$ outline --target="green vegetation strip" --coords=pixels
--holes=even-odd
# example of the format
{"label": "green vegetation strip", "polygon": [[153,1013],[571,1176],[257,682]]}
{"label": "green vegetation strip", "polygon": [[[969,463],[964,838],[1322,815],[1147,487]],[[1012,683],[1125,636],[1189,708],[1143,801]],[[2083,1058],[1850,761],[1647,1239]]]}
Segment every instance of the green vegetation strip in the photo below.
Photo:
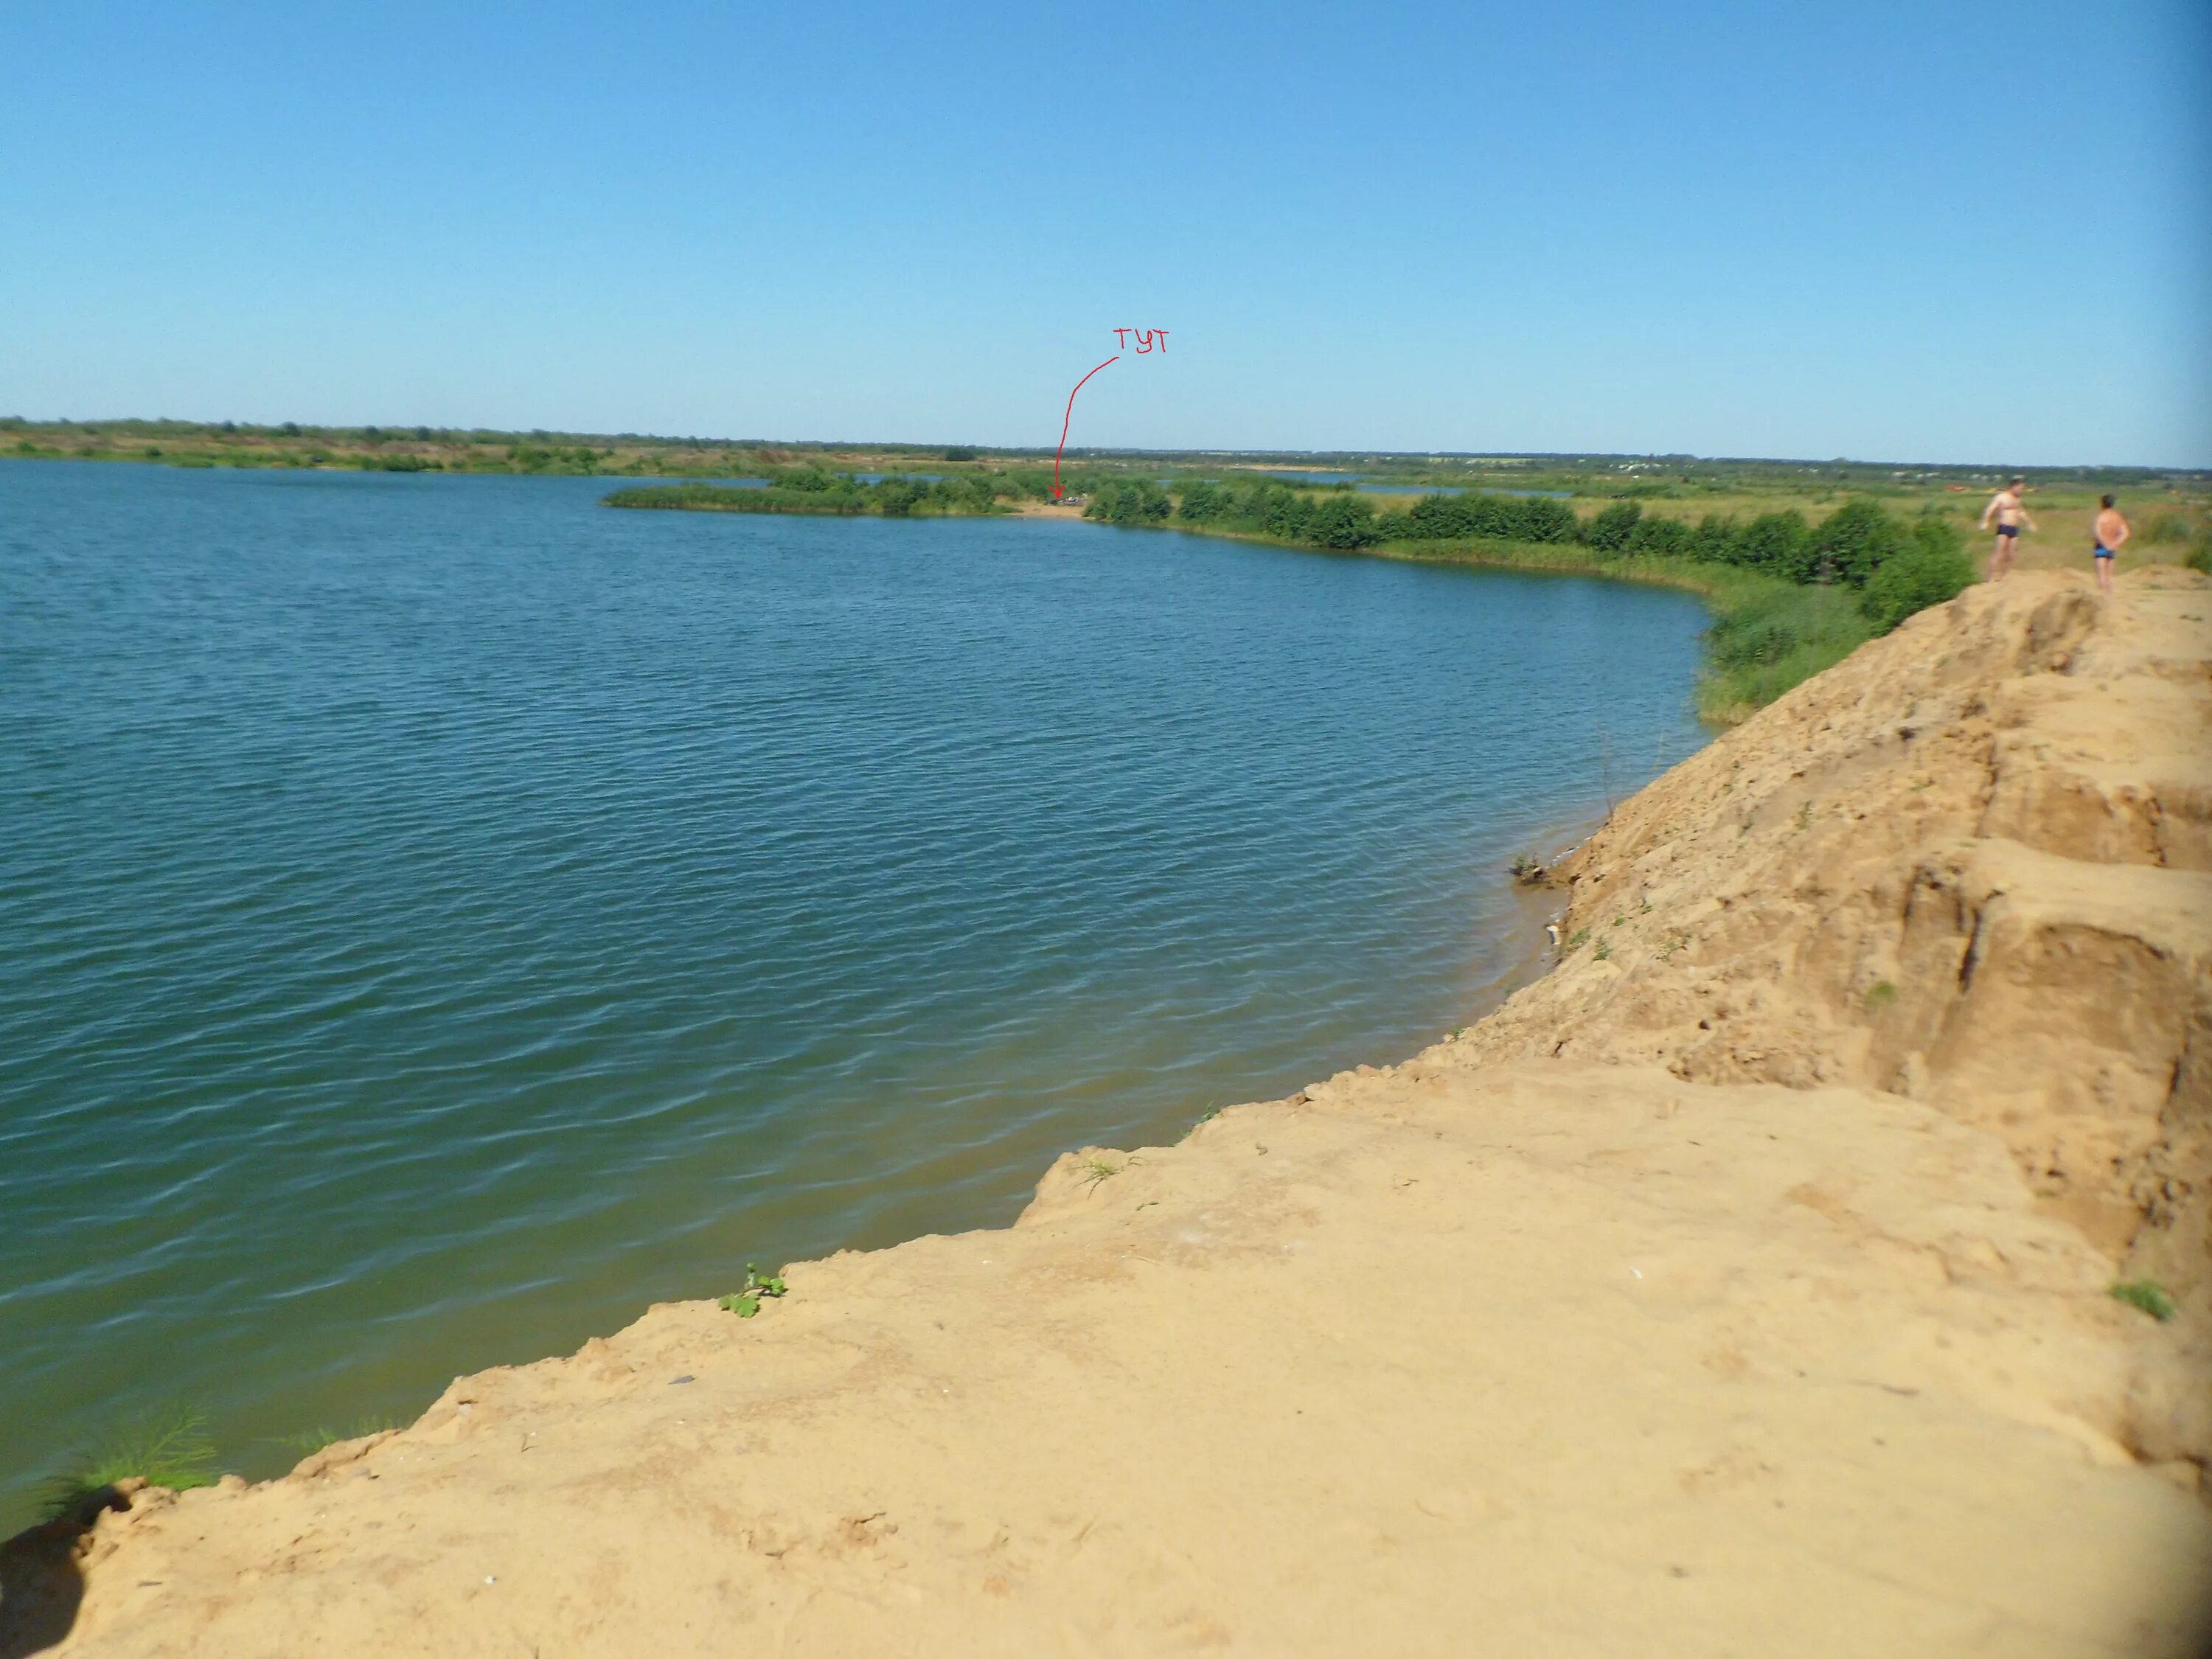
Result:
{"label": "green vegetation strip", "polygon": [[1000,495],[1020,492],[1005,475],[975,473],[931,479],[907,477],[888,477],[872,485],[814,466],[777,471],[759,487],[733,487],[700,483],[640,487],[616,490],[604,499],[606,505],[618,507],[793,514],[912,516],[921,514],[980,514],[1002,511]]}
{"label": "green vegetation strip", "polygon": [[213,1484],[216,1478],[216,1453],[203,1413],[178,1407],[137,1419],[106,1439],[81,1450],[45,1486],[42,1508],[48,1519],[69,1517],[82,1521],[105,1505],[113,1486],[127,1478],[142,1477],[152,1485],[182,1491]]}

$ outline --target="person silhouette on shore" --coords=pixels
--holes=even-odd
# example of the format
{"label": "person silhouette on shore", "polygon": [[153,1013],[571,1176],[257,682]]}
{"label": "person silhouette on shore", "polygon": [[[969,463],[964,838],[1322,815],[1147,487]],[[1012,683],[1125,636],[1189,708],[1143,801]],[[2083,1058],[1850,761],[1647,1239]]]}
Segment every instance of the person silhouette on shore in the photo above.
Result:
{"label": "person silhouette on shore", "polygon": [[2094,520],[2094,546],[2093,559],[2100,592],[2109,597],[2114,592],[2113,578],[2118,550],[2131,535],[2131,530],[2123,514],[2116,507],[2116,496],[2108,493],[2101,497],[2101,507]]}
{"label": "person silhouette on shore", "polygon": [[1992,519],[1996,520],[1996,538],[1989,562],[1986,577],[1991,581],[2000,580],[2008,574],[2014,564],[2017,539],[2023,528],[2033,532],[2037,526],[2024,506],[2025,480],[2015,477],[1993,496],[1980,519],[1979,528],[1989,530]]}

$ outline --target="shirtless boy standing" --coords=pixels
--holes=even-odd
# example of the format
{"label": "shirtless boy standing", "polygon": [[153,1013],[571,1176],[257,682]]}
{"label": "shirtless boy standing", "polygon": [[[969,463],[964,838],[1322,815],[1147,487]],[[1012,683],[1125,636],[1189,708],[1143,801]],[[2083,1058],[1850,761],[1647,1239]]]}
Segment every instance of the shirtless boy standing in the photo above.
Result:
{"label": "shirtless boy standing", "polygon": [[2013,565],[2017,538],[2023,528],[2032,531],[2037,527],[2023,505],[2024,480],[2015,477],[1994,496],[1980,518],[1979,528],[1989,529],[1992,518],[1996,520],[1996,538],[1988,566],[1988,579],[1992,581],[2002,580]]}
{"label": "shirtless boy standing", "polygon": [[2109,597],[2113,592],[2113,574],[2118,550],[2130,537],[2131,530],[2124,516],[2116,508],[2114,495],[2107,494],[2101,497],[2101,509],[2094,519],[2095,545],[2093,557],[2100,592]]}

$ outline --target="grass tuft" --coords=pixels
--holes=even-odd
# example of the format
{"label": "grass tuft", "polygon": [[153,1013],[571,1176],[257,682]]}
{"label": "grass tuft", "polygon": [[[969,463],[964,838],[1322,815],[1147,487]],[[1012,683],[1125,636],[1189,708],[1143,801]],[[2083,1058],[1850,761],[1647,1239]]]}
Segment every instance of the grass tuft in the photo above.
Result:
{"label": "grass tuft", "polygon": [[303,1458],[333,1444],[395,1430],[401,1426],[396,1419],[387,1415],[361,1418],[349,1426],[337,1430],[322,1426],[272,1437],[273,1443],[295,1451]]}
{"label": "grass tuft", "polygon": [[1127,1168],[1140,1160],[1133,1156],[1119,1164],[1103,1156],[1094,1156],[1082,1164],[1079,1178],[1093,1189],[1106,1180],[1124,1171]]}
{"label": "grass tuft", "polygon": [[203,1413],[179,1407],[160,1409],[135,1419],[112,1435],[84,1447],[43,1485],[41,1508],[48,1519],[82,1515],[100,1506],[106,1491],[125,1479],[142,1476],[149,1484],[179,1492],[213,1485],[217,1477],[216,1450]]}

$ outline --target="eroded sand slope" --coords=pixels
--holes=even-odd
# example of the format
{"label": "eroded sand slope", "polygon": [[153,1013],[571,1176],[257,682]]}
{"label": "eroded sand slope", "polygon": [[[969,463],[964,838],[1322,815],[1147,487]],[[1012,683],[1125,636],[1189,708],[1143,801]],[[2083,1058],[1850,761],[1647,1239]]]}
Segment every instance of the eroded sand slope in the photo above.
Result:
{"label": "eroded sand slope", "polygon": [[[2100,611],[2079,578],[2024,576],[1924,617],[1741,728],[1631,801],[1573,861],[1566,960],[1480,1026],[1406,1063],[1221,1114],[1176,1147],[1064,1158],[1018,1226],[793,1267],[790,1297],[743,1322],[705,1303],[667,1305],[571,1358],[462,1379],[410,1430],[327,1449],[283,1481],[135,1501],[77,1545],[84,1598],[64,1650],[88,1654],[824,1654],[2175,1655],[2197,1652],[2212,1564],[2212,1511],[2204,1504],[2208,1016],[2207,585],[2158,572]],[[2124,1264],[2184,1291],[2183,1316],[2162,1327],[2106,1295]]]}

